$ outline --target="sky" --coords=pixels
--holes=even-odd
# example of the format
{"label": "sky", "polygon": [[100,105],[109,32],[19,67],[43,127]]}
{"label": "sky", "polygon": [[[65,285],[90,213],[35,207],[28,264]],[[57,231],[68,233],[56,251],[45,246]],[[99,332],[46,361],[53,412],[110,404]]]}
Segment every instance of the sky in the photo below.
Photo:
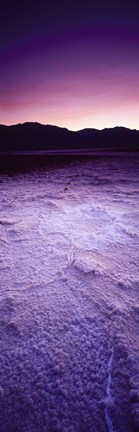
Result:
{"label": "sky", "polygon": [[126,2],[84,1],[50,1],[28,1],[13,1],[8,5],[6,1],[1,8],[0,21],[1,60],[0,65],[0,123],[9,125],[29,121],[35,121],[45,124],[53,124],[73,130],[83,129],[87,127],[101,129],[106,127],[123,126],[133,129],[139,129],[139,5],[133,1]]}

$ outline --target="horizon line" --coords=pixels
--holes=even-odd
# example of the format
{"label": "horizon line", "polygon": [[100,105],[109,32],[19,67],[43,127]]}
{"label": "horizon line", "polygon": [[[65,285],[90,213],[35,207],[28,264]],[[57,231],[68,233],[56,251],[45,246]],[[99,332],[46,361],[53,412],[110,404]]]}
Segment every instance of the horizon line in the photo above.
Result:
{"label": "horizon line", "polygon": [[118,126],[118,125],[110,127],[105,127],[101,129],[96,128],[92,127],[90,127],[74,130],[66,128],[68,127],[61,126],[54,124],[45,123],[41,123],[37,121],[24,121],[26,122],[22,122],[10,124],[0,124],[0,126],[9,127],[21,125],[30,124],[37,124],[43,126],[48,126],[55,127],[60,129],[64,129],[70,132],[79,132],[85,130],[91,130],[102,131],[110,129],[117,129],[115,128],[123,129],[127,129],[132,131],[136,131],[139,132],[139,129],[133,128],[134,129],[124,126]]}

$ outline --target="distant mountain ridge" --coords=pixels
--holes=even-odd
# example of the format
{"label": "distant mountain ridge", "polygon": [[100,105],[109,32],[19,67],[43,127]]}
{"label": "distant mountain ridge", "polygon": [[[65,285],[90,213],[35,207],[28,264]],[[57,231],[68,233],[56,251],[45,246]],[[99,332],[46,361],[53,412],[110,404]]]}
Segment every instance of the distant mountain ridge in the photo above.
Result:
{"label": "distant mountain ridge", "polygon": [[121,150],[121,149],[129,151],[139,151],[139,131],[121,127],[107,128],[102,130],[94,129],[84,129],[76,132],[68,130],[68,129],[50,125],[45,125],[38,123],[24,123],[10,126],[0,125],[0,153],[4,153],[30,151],[64,150],[63,151],[75,149],[102,149],[107,148],[111,150]]}

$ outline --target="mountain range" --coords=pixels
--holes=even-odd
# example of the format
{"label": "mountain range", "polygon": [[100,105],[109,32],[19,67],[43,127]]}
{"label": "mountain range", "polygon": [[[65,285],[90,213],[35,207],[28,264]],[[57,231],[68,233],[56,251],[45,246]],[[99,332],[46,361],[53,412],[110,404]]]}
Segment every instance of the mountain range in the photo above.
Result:
{"label": "mountain range", "polygon": [[139,151],[139,131],[134,129],[134,130],[122,127],[106,128],[102,130],[92,129],[85,129],[75,132],[67,129],[49,125],[43,125],[39,123],[24,123],[10,126],[0,125],[0,153],[23,152],[46,151],[64,151],[71,150],[102,149],[114,150],[135,151]]}

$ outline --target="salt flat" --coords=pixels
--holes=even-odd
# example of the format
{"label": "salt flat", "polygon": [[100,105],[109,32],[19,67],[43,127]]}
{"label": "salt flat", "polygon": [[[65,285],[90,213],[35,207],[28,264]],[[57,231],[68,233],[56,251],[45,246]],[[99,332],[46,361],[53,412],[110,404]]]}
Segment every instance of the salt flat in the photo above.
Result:
{"label": "salt flat", "polygon": [[80,160],[80,158],[67,160],[29,171],[1,174],[0,215],[0,286],[0,432],[134,432],[139,430],[139,267],[138,260],[139,238],[139,156],[121,154],[114,157]]}

